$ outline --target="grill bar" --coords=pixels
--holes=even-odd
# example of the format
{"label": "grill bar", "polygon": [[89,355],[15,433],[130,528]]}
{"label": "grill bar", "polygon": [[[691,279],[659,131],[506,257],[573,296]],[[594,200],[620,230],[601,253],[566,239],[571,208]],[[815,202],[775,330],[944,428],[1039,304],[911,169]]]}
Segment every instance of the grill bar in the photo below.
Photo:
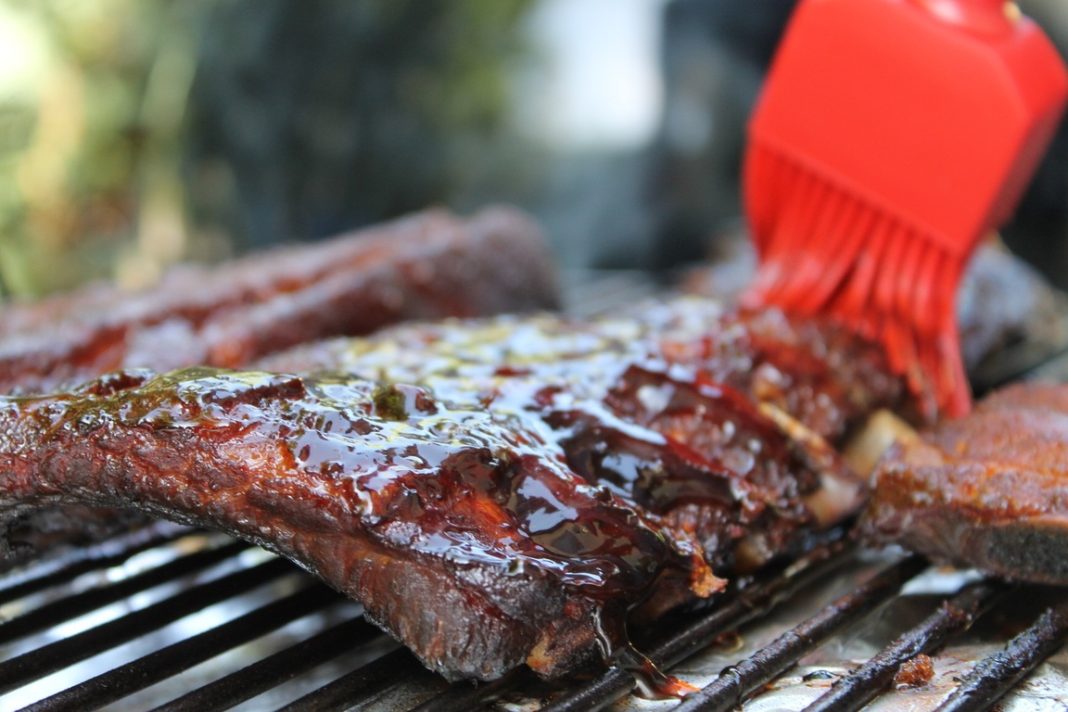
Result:
{"label": "grill bar", "polygon": [[977,712],[989,709],[1038,665],[1068,641],[1068,602],[1063,602],[1045,610],[1033,625],[1010,641],[1004,650],[995,653],[982,660],[938,709],[937,712]]}
{"label": "grill bar", "polygon": [[54,586],[66,583],[83,574],[121,564],[138,554],[194,534],[190,529],[167,523],[154,526],[148,526],[88,547],[67,552],[53,566],[41,565],[34,567],[34,576],[26,577],[0,589],[0,605],[16,600]]}
{"label": "grill bar", "polygon": [[[665,639],[651,649],[649,657],[658,667],[669,667],[703,649],[717,636],[762,616],[846,563],[850,546],[844,539],[844,531],[836,530],[837,540],[820,546],[779,574],[754,586],[742,590],[732,599],[713,611],[698,618]],[[611,667],[596,679],[568,693],[561,699],[546,706],[542,712],[575,712],[600,709],[628,694],[636,684],[631,673],[619,667]]]}
{"label": "grill bar", "polygon": [[337,600],[336,594],[322,586],[310,586],[251,612],[225,624],[191,637],[90,679],[25,708],[23,712],[53,712],[59,710],[77,711],[96,709],[189,668],[213,656],[237,646],[317,610]]}
{"label": "grill bar", "polygon": [[369,700],[403,680],[430,674],[407,649],[399,648],[353,671],[281,708],[278,712],[328,712],[345,710]]}
{"label": "grill bar", "polygon": [[460,683],[454,684],[443,694],[413,708],[410,712],[467,712],[478,708],[500,692],[515,688],[524,683],[528,685],[535,684],[533,675],[523,670],[518,670],[512,674],[495,681],[476,685]]}
{"label": "grill bar", "polygon": [[145,590],[217,564],[250,548],[251,544],[235,541],[216,548],[198,551],[118,582],[48,603],[0,625],[0,644],[9,642],[32,633],[40,631]]}
{"label": "grill bar", "polygon": [[[358,616],[341,624],[332,627],[298,644],[291,646],[257,662],[156,708],[152,712],[207,712],[211,710],[224,710],[251,698],[341,654],[381,637],[381,631]],[[328,591],[324,586],[316,586],[317,590]]]}
{"label": "grill bar", "polygon": [[949,637],[967,629],[1007,591],[1008,587],[1000,583],[984,581],[967,586],[951,599],[945,602],[917,626],[907,632],[847,677],[840,679],[823,695],[807,708],[806,712],[835,712],[859,709],[876,697],[890,684],[901,664],[922,653],[928,653],[941,646]]}
{"label": "grill bar", "polygon": [[773,679],[839,630],[872,612],[882,603],[897,594],[904,584],[927,568],[927,561],[922,557],[913,555],[906,558],[869,579],[856,590],[837,599],[817,613],[747,659],[722,671],[719,678],[699,692],[689,697],[677,708],[678,712],[722,712],[738,706],[747,694]]}
{"label": "grill bar", "polygon": [[177,595],[122,617],[0,663],[0,693],[8,691],[170,623],[192,613],[261,585],[292,571],[292,567],[286,560],[274,559],[256,566],[242,570],[188,589]]}

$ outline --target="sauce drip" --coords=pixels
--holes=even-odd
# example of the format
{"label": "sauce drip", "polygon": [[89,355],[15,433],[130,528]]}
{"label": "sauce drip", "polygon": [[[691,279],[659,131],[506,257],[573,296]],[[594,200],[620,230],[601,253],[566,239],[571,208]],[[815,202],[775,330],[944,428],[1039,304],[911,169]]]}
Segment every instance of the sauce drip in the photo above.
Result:
{"label": "sauce drip", "polygon": [[638,695],[644,699],[655,700],[676,698],[682,699],[700,690],[700,688],[675,676],[665,673],[650,659],[629,644],[621,649],[617,657],[619,664],[634,677]]}

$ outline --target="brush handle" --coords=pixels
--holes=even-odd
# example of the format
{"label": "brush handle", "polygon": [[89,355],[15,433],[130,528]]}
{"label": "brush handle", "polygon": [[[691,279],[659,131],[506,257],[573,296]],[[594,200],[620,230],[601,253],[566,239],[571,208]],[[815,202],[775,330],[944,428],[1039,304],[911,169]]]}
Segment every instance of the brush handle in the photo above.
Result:
{"label": "brush handle", "polygon": [[1015,3],[998,0],[909,0],[915,5],[920,6],[942,21],[973,33],[986,36],[1001,36],[1011,34],[1020,15]]}

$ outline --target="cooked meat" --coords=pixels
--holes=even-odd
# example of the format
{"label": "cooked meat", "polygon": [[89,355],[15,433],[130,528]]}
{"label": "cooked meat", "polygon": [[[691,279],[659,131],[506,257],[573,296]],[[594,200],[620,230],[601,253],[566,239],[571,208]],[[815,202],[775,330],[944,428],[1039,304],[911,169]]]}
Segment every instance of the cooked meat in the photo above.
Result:
{"label": "cooked meat", "polygon": [[[276,250],[212,268],[182,267],[166,275],[158,286],[132,295],[103,284],[29,304],[8,305],[0,314],[0,392],[36,392],[85,380],[117,367],[146,367],[158,371],[201,364],[241,367],[254,358],[304,342],[333,335],[362,334],[403,319],[475,315],[553,307],[557,298],[552,264],[539,231],[530,220],[512,209],[490,208],[465,221],[442,211],[431,211],[317,244]],[[10,526],[8,538],[0,544],[0,570],[60,544],[95,539],[136,524],[138,518],[110,510],[60,509],[31,511]]]}
{"label": "cooked meat", "polygon": [[998,245],[987,244],[978,249],[963,277],[958,296],[958,317],[963,357],[973,383],[981,384],[996,383],[1000,372],[1003,382],[1007,353],[1022,353],[1033,362],[1062,349],[1068,342],[1068,324],[1063,317],[1068,311],[1068,300],[1063,292],[1055,288],[1034,268]]}
{"label": "cooked meat", "polygon": [[[999,245],[986,243],[980,247],[963,276],[958,294],[957,310],[964,361],[972,380],[984,383],[996,379],[999,373],[1004,374],[1006,366],[1017,369],[1019,364],[1005,364],[1006,348],[1027,343],[1030,358],[1055,352],[1068,343],[1068,325],[1060,315],[1065,314],[1066,296],[1052,287],[1037,271]],[[750,284],[756,269],[756,258],[751,244],[744,234],[729,235],[722,256],[711,264],[692,270],[683,281],[683,291],[732,301]]]}
{"label": "cooked meat", "polygon": [[920,687],[927,684],[932,680],[935,671],[932,659],[928,655],[921,653],[903,662],[894,676],[894,685],[899,689]]}
{"label": "cooked meat", "polygon": [[971,416],[943,423],[920,437],[898,442],[877,466],[874,498],[865,517],[865,530],[881,541],[893,541],[940,560],[976,568],[1007,578],[1043,583],[1068,584],[1068,385],[1020,384],[996,392],[978,404]]}
{"label": "cooked meat", "polygon": [[158,516],[227,531],[285,555],[364,604],[368,616],[409,646],[428,666],[452,678],[493,678],[524,662],[548,676],[597,653],[600,632],[620,644],[622,618],[628,607],[652,596],[663,606],[714,591],[717,582],[690,545],[666,538],[649,519],[608,492],[589,486],[553,457],[522,417],[452,404],[419,387],[383,384],[357,379],[191,369],[157,377],[135,372],[111,374],[65,396],[11,398],[0,405],[0,507],[15,509],[60,502],[132,507]]}
{"label": "cooked meat", "polygon": [[[230,532],[290,557],[364,604],[370,617],[410,647],[430,667],[452,678],[494,678],[523,662],[547,677],[625,644],[626,614],[647,617],[712,594],[721,584],[706,563],[738,559],[750,566],[792,546],[798,537],[846,514],[859,503],[859,482],[840,466],[816,428],[831,422],[848,429],[856,403],[883,403],[901,392],[896,381],[871,377],[880,368],[876,351],[828,332],[804,358],[755,351],[741,360],[739,346],[771,323],[782,324],[781,342],[796,346],[799,326],[767,316],[724,315],[708,302],[686,300],[647,308],[638,316],[582,324],[546,316],[403,326],[366,339],[329,342],[274,356],[263,365],[280,370],[329,369],[306,375],[195,369],[163,375],[119,371],[65,395],[0,400],[0,506],[11,512],[57,502],[122,506]],[[756,383],[749,371],[801,364],[796,378],[825,403],[789,413],[718,380]],[[814,376],[819,344],[839,343],[863,379],[847,385],[844,371]],[[848,493],[845,497],[824,497],[824,490]]]}
{"label": "cooked meat", "polygon": [[404,319],[466,316],[554,307],[556,290],[551,260],[537,228],[520,213],[503,207],[484,210],[469,220],[461,220],[442,211],[431,211],[315,245],[276,250],[213,268],[181,268],[168,275],[156,288],[133,294],[100,286],[31,304],[10,306],[0,313],[0,392],[43,392],[64,383],[74,384],[116,368],[146,367],[161,371],[191,365],[240,366],[259,356],[314,339],[337,335],[359,335]]}
{"label": "cooked meat", "polygon": [[30,510],[9,518],[5,515],[0,531],[0,571],[5,571],[24,562],[37,558],[43,554],[84,547],[124,532],[143,528],[152,521],[143,512],[128,510],[72,504]]}
{"label": "cooked meat", "polygon": [[399,326],[365,339],[316,344],[266,359],[261,366],[270,370],[295,371],[322,369],[424,385],[449,399],[521,412],[534,407],[556,436],[573,471],[666,518],[677,530],[698,537],[711,563],[751,567],[789,549],[804,532],[840,519],[860,503],[860,485],[836,457],[827,442],[837,444],[870,410],[899,402],[902,385],[887,375],[878,351],[838,329],[815,323],[798,324],[773,311],[739,315],[706,300],[683,299],[640,307],[630,315],[587,323],[545,316]]}
{"label": "cooked meat", "polygon": [[670,360],[697,364],[711,381],[731,386],[751,395],[753,399],[788,414],[819,436],[839,445],[867,416],[880,407],[908,408],[899,379],[889,374],[881,351],[847,331],[820,320],[791,318],[774,309],[748,313],[727,312],[719,321],[705,325],[702,339],[668,339],[664,347]]}

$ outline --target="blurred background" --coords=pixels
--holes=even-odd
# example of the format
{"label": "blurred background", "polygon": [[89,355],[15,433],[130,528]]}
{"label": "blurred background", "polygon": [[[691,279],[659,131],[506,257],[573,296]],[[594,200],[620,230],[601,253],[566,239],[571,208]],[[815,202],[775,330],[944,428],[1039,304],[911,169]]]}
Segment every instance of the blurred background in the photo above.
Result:
{"label": "blurred background", "polygon": [[[544,224],[562,263],[574,268],[665,268],[702,258],[740,224],[738,177],[745,121],[793,2],[781,0],[0,0],[0,298],[27,297],[106,277],[131,288],[150,283],[175,260],[214,260],[280,242],[312,240],[438,203],[463,211],[494,200],[513,202],[534,213]],[[1068,286],[1068,132],[1063,127],[1012,225],[1004,232],[1007,243],[1062,286]],[[1021,8],[1041,23],[1063,51],[1068,47],[1068,1],[1021,0]]]}

